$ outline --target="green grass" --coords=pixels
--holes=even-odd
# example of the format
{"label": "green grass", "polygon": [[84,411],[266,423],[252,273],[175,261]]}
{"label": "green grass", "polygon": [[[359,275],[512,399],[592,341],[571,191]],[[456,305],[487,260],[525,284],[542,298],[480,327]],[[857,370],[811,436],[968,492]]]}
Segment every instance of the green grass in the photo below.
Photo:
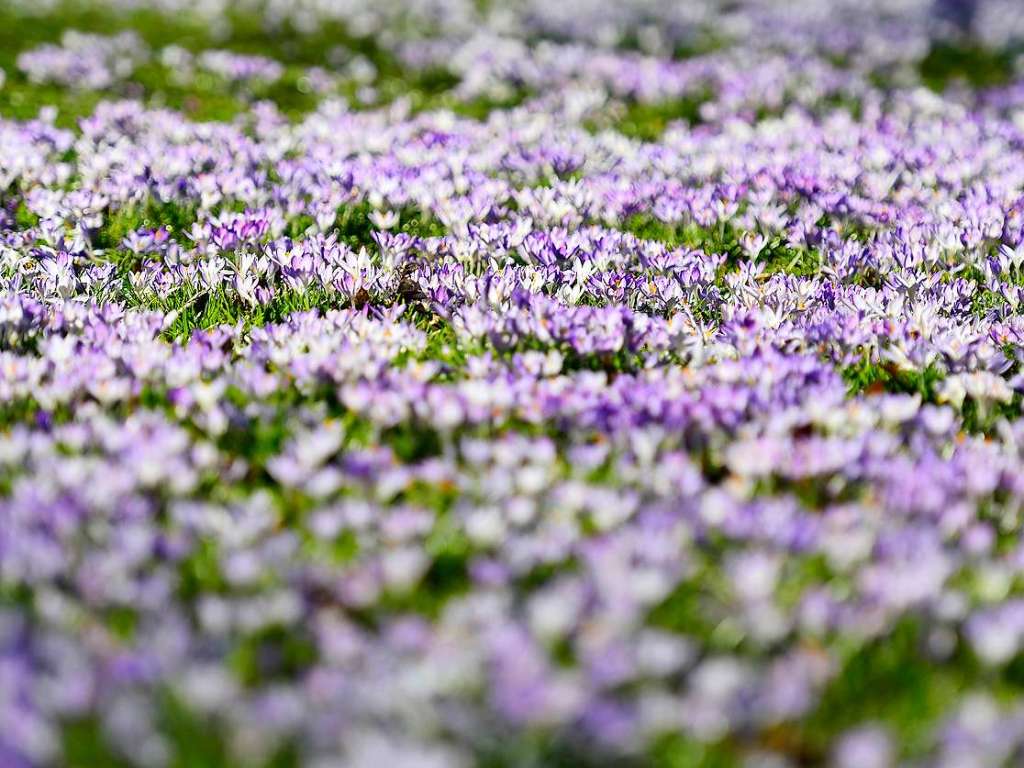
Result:
{"label": "green grass", "polygon": [[227,663],[235,676],[242,685],[253,688],[271,681],[295,681],[317,661],[318,655],[314,638],[307,632],[273,626],[240,639],[228,654]]}
{"label": "green grass", "polygon": [[[726,255],[730,268],[750,259],[741,246],[738,232],[732,224],[724,223],[711,227],[702,227],[696,224],[677,224],[664,222],[649,214],[636,214],[627,219],[619,228],[641,239],[663,243],[670,248],[682,247],[697,249],[709,254]],[[818,274],[822,266],[820,252],[812,250],[792,247],[779,236],[769,237],[756,261],[764,266],[764,274],[769,275],[781,273],[799,277],[806,277]]]}
{"label": "green grass", "polygon": [[720,741],[705,743],[683,734],[669,734],[658,738],[650,750],[649,768],[739,768],[742,764],[743,749],[727,741]]}
{"label": "green grass", "polygon": [[1020,51],[987,49],[976,44],[935,43],[919,65],[919,72],[923,82],[929,87],[937,91],[945,90],[950,84],[960,81],[976,89],[1006,84],[1013,78],[1015,53]]}
{"label": "green grass", "polygon": [[[244,763],[231,757],[217,723],[190,710],[170,692],[163,692],[159,698],[158,724],[161,735],[166,739],[170,752],[168,768],[297,768],[300,764],[298,753],[294,746],[286,744],[256,764]],[[127,756],[119,754],[112,748],[100,722],[94,718],[68,721],[62,728],[62,764],[68,768],[128,768],[136,764]]]}
{"label": "green grass", "polygon": [[341,295],[317,289],[304,291],[280,290],[268,304],[251,306],[240,300],[235,294],[224,289],[217,289],[213,291],[193,290],[182,290],[163,300],[148,299],[141,304],[146,308],[178,313],[174,320],[164,332],[165,339],[185,341],[197,330],[206,330],[222,325],[235,325],[240,323],[245,330],[284,321],[293,313],[315,309],[323,311],[350,305]]}
{"label": "green grass", "polygon": [[143,205],[114,210],[108,213],[102,227],[93,234],[92,243],[95,248],[114,251],[122,248],[124,239],[131,233],[144,229],[152,230],[162,227],[166,228],[174,238],[183,244],[188,244],[187,234],[197,219],[197,210],[192,206],[173,202],[163,203],[150,198]]}
{"label": "green grass", "polygon": [[885,392],[911,394],[920,394],[924,400],[934,400],[937,386],[945,376],[936,367],[930,367],[921,372],[904,370],[888,364],[878,364],[864,359],[859,362],[845,368],[841,372],[851,396],[863,393]]}
{"label": "green grass", "polygon": [[830,745],[844,730],[871,722],[883,723],[897,735],[905,759],[923,755],[931,745],[934,731],[943,718],[951,714],[951,706],[974,683],[979,672],[968,660],[959,658],[946,662],[929,659],[924,649],[926,639],[922,623],[912,618],[905,618],[889,633],[858,648],[846,658],[838,675],[826,688],[817,707],[795,730],[804,753],[818,759],[825,757]]}
{"label": "green grass", "polygon": [[588,122],[587,127],[593,132],[610,129],[628,137],[645,141],[658,141],[671,123],[681,121],[690,126],[698,125],[703,122],[700,113],[700,107],[711,97],[707,94],[688,97],[658,102],[641,102],[630,100],[616,106]]}
{"label": "green grass", "polygon": [[[840,372],[847,385],[850,396],[886,393],[919,395],[924,403],[938,404],[938,387],[946,376],[944,371],[933,365],[919,371],[901,369],[892,364],[871,362],[865,358],[854,364],[843,368]],[[1015,393],[1008,403],[989,403],[985,409],[969,396],[965,399],[961,411],[960,426],[963,431],[970,434],[988,434],[1002,418],[1011,421],[1019,417],[1022,406],[1022,396]]]}

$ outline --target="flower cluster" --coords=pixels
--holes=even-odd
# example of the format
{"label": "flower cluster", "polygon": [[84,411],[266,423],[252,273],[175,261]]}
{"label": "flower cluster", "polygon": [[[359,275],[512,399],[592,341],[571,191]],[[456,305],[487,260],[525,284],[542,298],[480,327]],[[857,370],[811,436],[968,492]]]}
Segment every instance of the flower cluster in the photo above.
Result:
{"label": "flower cluster", "polygon": [[[970,30],[958,28],[926,2],[801,1],[784,10],[762,2],[431,2],[114,0],[94,5],[115,20],[176,13],[208,24],[209,39],[141,29],[27,40],[0,87],[23,100],[40,93],[64,106],[91,96],[86,112],[67,123],[55,108],[0,119],[0,765],[252,766],[709,765],[953,768],[1010,764],[1024,749],[1024,417],[1024,83],[1013,64],[1017,17],[995,23],[1004,1],[977,2]],[[231,100],[227,119],[189,117],[201,100]],[[319,61],[307,56],[318,34],[342,23]],[[993,71],[969,88],[955,78],[987,63]]]}
{"label": "flower cluster", "polygon": [[82,33],[71,29],[62,36],[60,45],[48,44],[21,53],[17,59],[17,66],[33,83],[51,83],[83,89],[104,89],[130,77],[138,63],[148,57],[148,51],[137,35],[127,32],[110,37]]}

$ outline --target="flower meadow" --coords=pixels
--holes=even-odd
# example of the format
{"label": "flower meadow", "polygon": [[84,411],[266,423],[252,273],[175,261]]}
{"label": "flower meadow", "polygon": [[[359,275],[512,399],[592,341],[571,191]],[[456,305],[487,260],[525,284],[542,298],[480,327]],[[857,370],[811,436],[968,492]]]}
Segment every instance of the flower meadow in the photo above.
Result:
{"label": "flower meadow", "polygon": [[730,768],[992,768],[1024,762],[1024,17],[1016,0],[622,0],[93,0],[0,0],[0,768]]}

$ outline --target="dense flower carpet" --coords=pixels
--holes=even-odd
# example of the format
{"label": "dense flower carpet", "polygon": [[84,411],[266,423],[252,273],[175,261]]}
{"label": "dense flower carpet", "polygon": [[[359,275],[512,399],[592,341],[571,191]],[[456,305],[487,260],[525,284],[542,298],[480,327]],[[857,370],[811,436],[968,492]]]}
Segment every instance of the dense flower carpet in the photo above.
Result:
{"label": "dense flower carpet", "polygon": [[620,0],[94,0],[0,0],[0,768],[648,768],[992,768],[1024,761],[1024,19],[1017,0]]}

